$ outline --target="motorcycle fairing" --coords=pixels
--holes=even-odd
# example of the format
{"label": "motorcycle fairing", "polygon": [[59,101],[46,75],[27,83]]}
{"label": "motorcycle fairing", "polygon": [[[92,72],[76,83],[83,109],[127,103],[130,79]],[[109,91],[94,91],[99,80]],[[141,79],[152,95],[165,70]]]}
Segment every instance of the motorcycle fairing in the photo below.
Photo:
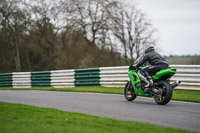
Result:
{"label": "motorcycle fairing", "polygon": [[165,69],[161,70],[151,77],[154,79],[158,79],[164,76],[165,75],[169,74],[169,77],[174,76],[172,75],[176,74],[176,69]]}
{"label": "motorcycle fairing", "polygon": [[[144,93],[141,87],[141,80],[137,73],[135,72],[137,71],[131,70],[129,69],[128,75],[131,81],[135,94],[137,95],[149,97],[149,94],[144,94]],[[139,84],[140,87],[136,88],[136,84]]]}
{"label": "motorcycle fairing", "polygon": [[[142,89],[141,80],[138,74],[137,73],[136,69],[131,65],[129,68],[128,75],[131,81],[135,94],[139,96],[144,96],[148,97],[150,96],[149,94],[145,94],[143,90]],[[170,79],[172,75],[174,75],[176,73],[176,69],[165,69],[161,70],[151,77],[154,79],[156,79],[156,80],[161,78],[167,75],[167,78]],[[142,69],[139,70],[141,74],[142,72],[143,74]],[[136,85],[138,86],[140,87],[136,87]]]}

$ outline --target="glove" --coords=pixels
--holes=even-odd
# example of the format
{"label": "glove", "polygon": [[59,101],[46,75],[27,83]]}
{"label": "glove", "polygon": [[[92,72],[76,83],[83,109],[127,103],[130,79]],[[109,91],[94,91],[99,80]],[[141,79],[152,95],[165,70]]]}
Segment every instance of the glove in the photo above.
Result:
{"label": "glove", "polygon": [[134,70],[137,70],[137,68],[135,64],[133,64],[132,67]]}

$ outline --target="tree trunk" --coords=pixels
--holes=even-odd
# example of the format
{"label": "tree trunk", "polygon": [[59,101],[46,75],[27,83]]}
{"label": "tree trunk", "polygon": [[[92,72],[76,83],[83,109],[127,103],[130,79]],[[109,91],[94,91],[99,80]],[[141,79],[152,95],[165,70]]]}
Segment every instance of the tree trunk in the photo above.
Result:
{"label": "tree trunk", "polygon": [[21,71],[20,56],[19,53],[19,47],[17,42],[15,45],[15,52],[14,56],[15,62],[16,71],[19,72]]}

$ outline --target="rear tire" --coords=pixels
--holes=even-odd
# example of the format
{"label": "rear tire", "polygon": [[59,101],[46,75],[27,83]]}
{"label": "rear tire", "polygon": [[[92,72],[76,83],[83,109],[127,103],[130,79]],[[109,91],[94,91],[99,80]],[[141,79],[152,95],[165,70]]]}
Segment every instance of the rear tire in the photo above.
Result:
{"label": "rear tire", "polygon": [[135,95],[133,87],[131,82],[129,80],[125,86],[124,91],[124,96],[127,101],[132,101],[138,96]]}
{"label": "rear tire", "polygon": [[154,96],[154,99],[156,103],[160,105],[164,105],[168,103],[171,99],[172,95],[172,88],[169,82],[167,81],[162,81],[158,83],[157,86],[158,87],[162,88],[163,92],[164,93],[160,96]]}

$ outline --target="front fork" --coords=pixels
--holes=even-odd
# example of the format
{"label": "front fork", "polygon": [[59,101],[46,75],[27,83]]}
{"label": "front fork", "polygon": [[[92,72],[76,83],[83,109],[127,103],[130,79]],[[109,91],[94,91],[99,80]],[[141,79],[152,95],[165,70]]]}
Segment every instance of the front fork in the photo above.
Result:
{"label": "front fork", "polygon": [[133,87],[131,82],[129,80],[128,84],[127,89],[128,87],[127,94],[130,94],[134,92]]}

